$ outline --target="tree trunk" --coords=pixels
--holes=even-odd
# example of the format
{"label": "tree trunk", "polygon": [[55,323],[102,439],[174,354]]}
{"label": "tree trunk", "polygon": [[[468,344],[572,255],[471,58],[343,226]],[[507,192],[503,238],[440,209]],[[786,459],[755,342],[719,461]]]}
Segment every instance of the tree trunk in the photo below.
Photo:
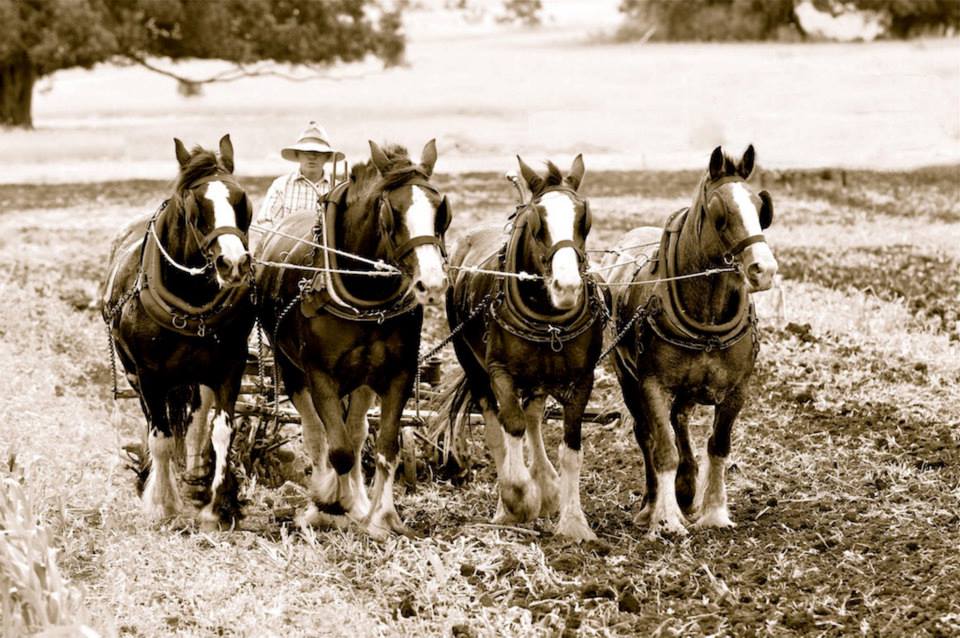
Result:
{"label": "tree trunk", "polygon": [[34,84],[37,78],[36,70],[26,57],[19,56],[11,60],[0,62],[0,125],[17,127],[32,128],[32,98]]}

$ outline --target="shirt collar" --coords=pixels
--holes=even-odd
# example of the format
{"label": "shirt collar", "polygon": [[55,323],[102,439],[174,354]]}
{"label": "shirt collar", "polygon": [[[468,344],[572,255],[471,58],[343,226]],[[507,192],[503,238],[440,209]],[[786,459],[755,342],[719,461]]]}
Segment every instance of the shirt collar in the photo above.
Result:
{"label": "shirt collar", "polygon": [[302,174],[299,168],[294,172],[294,177],[295,181],[301,179],[310,183],[314,185],[314,186],[329,185],[329,181],[328,180],[325,171],[322,177],[318,182],[312,182]]}

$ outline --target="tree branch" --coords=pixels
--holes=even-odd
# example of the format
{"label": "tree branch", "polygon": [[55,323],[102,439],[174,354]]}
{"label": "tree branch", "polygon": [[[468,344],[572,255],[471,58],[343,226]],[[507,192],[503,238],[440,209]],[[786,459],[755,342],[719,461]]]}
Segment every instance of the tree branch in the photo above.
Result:
{"label": "tree branch", "polygon": [[[345,77],[338,77],[318,72],[313,75],[302,76],[294,75],[283,71],[275,63],[267,62],[250,67],[236,62],[234,67],[204,78],[192,78],[181,75],[169,70],[156,66],[140,54],[126,52],[122,57],[151,71],[171,78],[181,83],[189,85],[200,85],[221,82],[229,82],[252,77],[277,77],[294,82],[303,82],[315,80],[329,80],[338,81],[362,79],[369,74],[362,74]],[[301,65],[314,71],[318,71],[318,67],[310,65]]]}

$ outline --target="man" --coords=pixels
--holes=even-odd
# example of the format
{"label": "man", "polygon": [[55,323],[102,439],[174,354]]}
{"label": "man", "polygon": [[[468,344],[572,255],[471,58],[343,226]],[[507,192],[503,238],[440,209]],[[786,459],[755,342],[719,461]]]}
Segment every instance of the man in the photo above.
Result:
{"label": "man", "polygon": [[344,154],[333,149],[328,142],[329,138],[325,130],[315,121],[310,121],[296,143],[282,149],[281,156],[286,160],[299,163],[299,168],[288,174],[278,177],[270,186],[258,212],[256,223],[272,228],[290,213],[308,212],[316,215],[319,209],[318,200],[329,191],[332,185],[325,174],[324,167],[328,162],[336,162],[344,159]]}

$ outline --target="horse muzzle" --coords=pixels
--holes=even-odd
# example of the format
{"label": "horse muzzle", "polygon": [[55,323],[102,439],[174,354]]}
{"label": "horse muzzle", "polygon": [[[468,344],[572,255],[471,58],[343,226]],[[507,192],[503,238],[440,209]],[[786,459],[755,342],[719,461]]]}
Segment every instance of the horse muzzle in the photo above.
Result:
{"label": "horse muzzle", "polygon": [[551,303],[557,310],[569,310],[575,307],[580,301],[583,288],[582,282],[578,280],[575,284],[563,284],[556,278],[551,278],[547,285]]}
{"label": "horse muzzle", "polygon": [[751,293],[769,290],[772,286],[778,270],[778,265],[767,243],[759,243],[751,246],[744,252],[743,267],[744,275]]}
{"label": "horse muzzle", "polygon": [[439,305],[443,301],[448,285],[447,277],[443,276],[437,281],[428,282],[425,278],[417,277],[412,284],[412,289],[417,302],[422,305],[429,306]]}
{"label": "horse muzzle", "polygon": [[231,259],[222,254],[218,255],[214,260],[215,267],[217,278],[223,288],[227,288],[237,286],[249,281],[252,265],[252,259],[249,253],[244,252],[238,259]]}

